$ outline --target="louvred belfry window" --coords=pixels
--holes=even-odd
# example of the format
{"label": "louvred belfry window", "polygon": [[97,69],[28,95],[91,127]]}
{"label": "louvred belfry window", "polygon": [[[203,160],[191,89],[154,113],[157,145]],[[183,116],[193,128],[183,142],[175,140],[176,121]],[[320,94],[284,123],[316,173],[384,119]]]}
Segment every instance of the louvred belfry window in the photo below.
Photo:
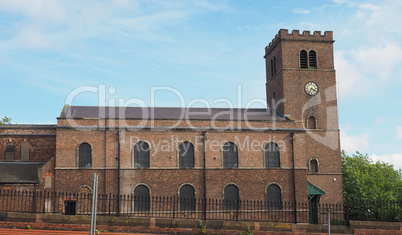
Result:
{"label": "louvred belfry window", "polygon": [[316,52],[313,50],[312,49],[309,53],[309,68],[313,68],[316,69],[317,67],[317,61]]}
{"label": "louvred belfry window", "polygon": [[300,68],[308,68],[308,64],[307,51],[303,50],[301,51],[300,52]]}

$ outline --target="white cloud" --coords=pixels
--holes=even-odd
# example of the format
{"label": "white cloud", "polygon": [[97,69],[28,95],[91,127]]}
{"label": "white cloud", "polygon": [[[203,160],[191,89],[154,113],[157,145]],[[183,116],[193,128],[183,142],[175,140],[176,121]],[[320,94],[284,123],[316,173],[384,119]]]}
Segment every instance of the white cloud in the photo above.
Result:
{"label": "white cloud", "polygon": [[348,0],[331,0],[334,2],[340,4],[348,3],[348,4],[352,2]]}
{"label": "white cloud", "polygon": [[393,77],[395,69],[398,68],[402,60],[402,48],[398,46],[398,44],[394,42],[386,42],[383,46],[369,47],[362,47],[356,50],[348,51],[335,51],[334,57],[337,76],[337,80],[339,85],[339,98],[342,99],[350,97],[363,96],[370,94],[371,89],[382,87],[384,81],[389,80]]}
{"label": "white cloud", "polygon": [[344,150],[349,153],[353,153],[357,151],[361,152],[365,152],[364,149],[368,147],[369,147],[369,141],[370,137],[368,133],[363,133],[359,135],[348,135],[345,131],[341,129],[340,133],[341,137],[341,149]]}
{"label": "white cloud", "polygon": [[398,81],[392,81],[397,79],[402,60],[402,47],[400,38],[402,38],[402,29],[399,21],[395,20],[399,18],[402,10],[402,1],[398,0],[385,0],[380,4],[376,5],[371,3],[353,2],[346,0],[332,0],[337,4],[345,4],[354,11],[353,15],[337,34],[343,42],[351,43],[350,50],[335,51],[334,57],[337,73],[337,80],[339,84],[339,89],[340,99],[359,96],[362,97],[373,94],[373,90],[382,88]]}
{"label": "white cloud", "polygon": [[359,5],[359,8],[366,9],[374,11],[382,9],[380,7],[372,4],[366,3],[367,4],[363,4]]}
{"label": "white cloud", "polygon": [[374,154],[369,157],[373,159],[373,161],[380,161],[388,163],[393,165],[394,167],[394,169],[402,169],[402,153],[397,153],[395,154],[390,154],[378,155]]}
{"label": "white cloud", "polygon": [[28,27],[21,29],[18,35],[14,38],[14,42],[20,45],[24,45],[26,47],[33,49],[49,48],[53,47],[54,44],[49,39],[46,35],[36,28],[34,27]]}
{"label": "white cloud", "polygon": [[205,0],[197,0],[199,1],[195,1],[194,4],[199,7],[205,8],[214,11],[221,11],[226,10],[230,7],[225,3],[217,4],[209,2]]}
{"label": "white cloud", "polygon": [[367,73],[374,73],[378,79],[378,77],[386,79],[399,62],[402,61],[402,50],[396,43],[392,42],[386,42],[384,46],[372,47],[368,47],[360,48],[359,50],[352,52],[355,59],[357,63],[359,63],[361,71],[365,71]]}
{"label": "white cloud", "polygon": [[297,8],[293,10],[293,13],[302,14],[308,14],[312,11],[306,9],[298,8]]}
{"label": "white cloud", "polygon": [[117,29],[129,35],[144,35],[166,25],[182,22],[184,17],[192,16],[188,6],[184,3],[177,7],[178,10],[171,10],[171,6],[168,6],[161,2],[158,11],[148,12],[145,6],[143,9],[137,2],[122,0],[98,2],[100,1],[80,1],[76,2],[66,1],[53,1],[41,0],[28,2],[20,0],[13,1],[0,1],[0,12],[11,12],[20,17],[15,17],[11,22],[12,26],[10,30],[11,33],[9,39],[1,42],[2,49],[25,49],[23,48],[35,49],[52,48],[63,49],[70,46],[75,46],[84,39],[93,38],[99,38],[100,35],[112,35]]}
{"label": "white cloud", "polygon": [[358,94],[362,95],[362,93],[356,93],[356,90],[364,90],[360,88],[366,84],[361,82],[362,78],[362,75],[359,69],[351,60],[346,58],[346,53],[342,51],[335,51],[334,59],[335,63],[336,70],[336,74],[338,85],[339,99],[343,99],[352,95]]}
{"label": "white cloud", "polygon": [[[359,23],[360,29],[364,34],[366,36],[366,40],[376,43],[383,41],[388,41],[399,40],[400,34],[402,31],[399,21],[394,19],[400,19],[400,13],[402,9],[402,1],[398,0],[387,0],[382,2],[381,1],[381,5],[365,4],[360,4],[357,9],[355,16]],[[395,35],[392,35],[395,33],[400,33]]]}
{"label": "white cloud", "polygon": [[402,140],[402,126],[396,126],[397,133],[396,138]]}
{"label": "white cloud", "polygon": [[375,118],[374,123],[376,125],[380,125],[385,123],[388,122],[389,118],[388,120],[388,117],[384,116],[379,117]]}

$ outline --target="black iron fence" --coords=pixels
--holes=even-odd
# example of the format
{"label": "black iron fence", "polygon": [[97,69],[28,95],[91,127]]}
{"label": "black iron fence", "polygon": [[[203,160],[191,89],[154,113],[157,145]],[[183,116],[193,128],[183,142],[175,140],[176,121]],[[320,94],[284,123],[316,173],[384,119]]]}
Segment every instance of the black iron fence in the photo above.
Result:
{"label": "black iron fence", "polygon": [[356,200],[350,199],[345,201],[344,205],[347,210],[347,220],[375,221],[400,222],[402,221],[402,200],[389,201],[381,200],[376,201],[372,200]]}
{"label": "black iron fence", "polygon": [[[316,223],[323,224],[328,223],[327,219],[329,211],[332,224],[347,224],[349,220],[401,221],[402,209],[402,202],[358,201],[349,200],[342,204],[314,204],[306,202],[294,203],[290,202],[237,200],[236,201],[217,199],[191,199],[175,197],[137,197],[130,195],[123,195],[99,194],[97,204],[97,215],[117,216],[194,219],[221,220],[250,221],[284,222],[293,223]],[[51,214],[84,215],[89,215],[91,211],[92,194],[55,192],[0,190],[0,212],[47,213]]]}

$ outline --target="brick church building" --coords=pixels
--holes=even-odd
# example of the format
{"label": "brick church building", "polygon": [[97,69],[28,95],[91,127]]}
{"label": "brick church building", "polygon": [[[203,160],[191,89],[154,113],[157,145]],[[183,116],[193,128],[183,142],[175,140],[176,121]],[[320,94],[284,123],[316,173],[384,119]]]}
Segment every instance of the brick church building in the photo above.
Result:
{"label": "brick church building", "polygon": [[0,189],[29,189],[62,192],[91,192],[94,172],[99,175],[99,193],[160,196],[182,196],[199,198],[290,201],[306,202],[313,200],[328,203],[339,203],[343,202],[342,189],[342,178],[333,47],[333,33],[328,30],[324,33],[294,30],[290,33],[282,28],[265,49],[267,109],[196,108],[126,107],[65,106],[55,125],[0,125]]}

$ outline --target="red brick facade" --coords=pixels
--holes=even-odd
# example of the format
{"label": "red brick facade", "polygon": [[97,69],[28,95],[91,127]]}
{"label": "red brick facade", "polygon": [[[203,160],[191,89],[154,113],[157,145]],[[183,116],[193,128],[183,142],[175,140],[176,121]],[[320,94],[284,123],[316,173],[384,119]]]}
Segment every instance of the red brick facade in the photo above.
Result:
{"label": "red brick facade", "polygon": [[[266,47],[267,75],[267,104],[274,111],[272,94],[275,90],[275,101],[284,100],[275,108],[280,114],[277,119],[259,120],[213,120],[193,119],[189,120],[153,119],[143,120],[135,118],[112,118],[70,117],[64,115],[70,106],[65,107],[55,126],[1,126],[0,144],[4,150],[0,152],[0,161],[6,161],[5,150],[7,142],[11,141],[15,143],[15,161],[20,161],[19,150],[20,144],[25,141],[30,144],[30,161],[47,162],[40,171],[39,184],[35,187],[42,190],[45,185],[45,173],[52,176],[52,186],[49,190],[76,192],[83,188],[91,188],[93,173],[99,174],[99,193],[111,193],[132,194],[137,185],[147,185],[151,196],[177,196],[181,186],[186,184],[194,187],[196,199],[203,197],[205,182],[207,198],[223,198],[225,186],[231,184],[238,186],[240,199],[251,200],[265,200],[268,186],[273,184],[280,187],[282,201],[293,201],[295,192],[297,201],[308,201],[307,181],[326,192],[321,198],[321,202],[336,203],[342,202],[342,181],[337,112],[332,32],[310,34],[306,31],[300,36],[297,30],[288,35],[288,30],[281,30],[270,45]],[[139,141],[146,141],[150,147],[150,166],[143,168],[134,167],[134,145]],[[179,169],[179,145],[185,141],[192,143],[194,147],[194,167]],[[236,143],[238,150],[238,166],[233,168],[223,168],[223,145],[228,142]],[[265,167],[265,146],[274,141],[279,147],[280,167]],[[313,50],[317,53],[317,69],[300,69],[299,52],[303,49],[308,51]],[[85,142],[91,146],[91,167],[79,167],[79,145]],[[309,81],[314,81],[319,86],[319,93],[314,96],[307,95],[303,87]],[[306,121],[309,116],[314,116],[317,125],[315,130],[306,129]],[[309,161],[314,158],[318,163],[318,172],[309,172]],[[276,75],[271,76],[270,60],[275,56],[276,62]],[[204,182],[204,147],[206,171]],[[206,136],[206,146],[203,141],[203,131]],[[118,137],[120,131],[120,142]]]}

